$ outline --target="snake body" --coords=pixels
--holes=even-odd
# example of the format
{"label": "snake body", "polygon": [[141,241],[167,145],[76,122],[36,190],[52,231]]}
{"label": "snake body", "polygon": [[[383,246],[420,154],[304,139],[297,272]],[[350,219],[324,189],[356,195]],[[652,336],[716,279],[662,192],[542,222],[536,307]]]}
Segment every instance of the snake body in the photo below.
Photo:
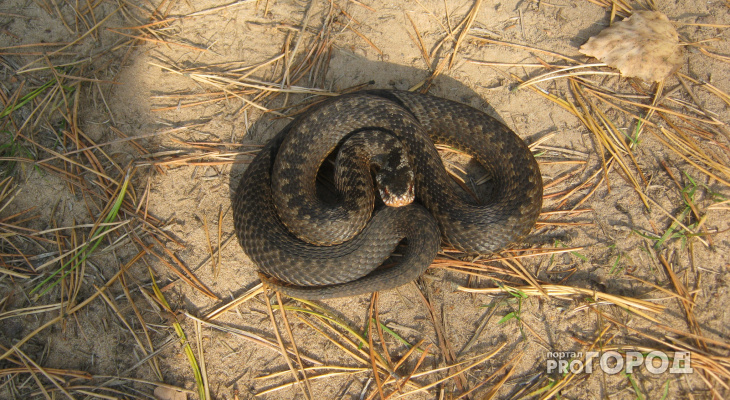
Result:
{"label": "snake body", "polygon": [[[450,245],[470,254],[488,254],[524,237],[534,225],[542,206],[542,181],[538,165],[524,142],[506,126],[484,113],[467,105],[434,96],[391,90],[373,90],[339,96],[325,101],[292,122],[265,145],[244,173],[233,199],[235,229],[242,248],[258,267],[262,278],[277,289],[293,297],[315,299],[350,296],[398,287],[420,276],[435,258],[442,237]],[[373,185],[369,169],[350,178],[345,185],[351,192],[340,195],[342,201],[332,204],[319,198],[314,187],[321,163],[346,139],[356,135],[367,136],[371,132],[394,136],[407,153],[401,164],[410,164],[416,202],[402,207],[373,207]],[[444,144],[469,154],[484,167],[491,178],[492,195],[481,204],[466,202],[457,192],[433,143]],[[381,266],[404,238],[408,243],[396,266]]]}

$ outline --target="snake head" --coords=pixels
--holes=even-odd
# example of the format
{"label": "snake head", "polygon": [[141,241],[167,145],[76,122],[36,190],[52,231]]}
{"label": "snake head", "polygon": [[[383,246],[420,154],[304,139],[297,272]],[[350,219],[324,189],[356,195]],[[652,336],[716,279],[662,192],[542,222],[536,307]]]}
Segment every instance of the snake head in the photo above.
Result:
{"label": "snake head", "polygon": [[375,176],[380,195],[385,205],[392,207],[401,207],[412,203],[415,199],[414,188],[415,177],[410,163],[403,152],[395,151],[382,164]]}

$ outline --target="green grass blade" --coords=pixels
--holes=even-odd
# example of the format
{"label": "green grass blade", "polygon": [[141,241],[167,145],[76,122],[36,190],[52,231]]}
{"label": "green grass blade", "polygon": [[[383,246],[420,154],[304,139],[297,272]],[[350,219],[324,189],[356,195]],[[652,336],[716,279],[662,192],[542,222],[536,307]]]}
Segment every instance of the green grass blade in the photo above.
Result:
{"label": "green grass blade", "polygon": [[[181,325],[175,319],[173,326],[180,340],[193,372],[200,399],[205,399],[206,395],[205,386],[203,382],[202,374],[198,363],[191,346]],[[151,269],[149,271],[151,278],[153,287],[153,291],[158,300],[168,312],[175,314],[174,313],[157,284]]]}
{"label": "green grass blade", "polygon": [[3,118],[9,115],[29,102],[42,93],[47,89],[56,83],[56,79],[54,78],[48,82],[36,89],[22,97],[19,102],[14,105],[9,105],[4,108],[0,114],[0,118]]}
{"label": "green grass blade", "polygon": [[[38,296],[42,296],[52,289],[89,257],[96,249],[109,232],[111,227],[108,225],[102,225],[97,231],[93,231],[90,236],[92,237],[93,243],[88,244],[80,249],[71,259],[66,262],[57,270],[36,286],[30,293],[33,294],[45,286],[58,275],[62,273],[64,274],[54,282],[46,287]],[[104,220],[104,224],[108,224],[116,219],[126,194],[130,178],[130,173],[127,173],[125,179],[112,207]]]}

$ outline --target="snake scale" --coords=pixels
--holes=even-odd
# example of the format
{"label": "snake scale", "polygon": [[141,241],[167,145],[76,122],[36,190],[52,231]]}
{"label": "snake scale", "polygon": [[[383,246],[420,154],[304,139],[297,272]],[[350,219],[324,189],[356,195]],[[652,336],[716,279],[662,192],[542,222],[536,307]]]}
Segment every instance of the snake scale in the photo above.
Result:
{"label": "snake scale", "polygon": [[[244,172],[233,199],[235,232],[244,251],[258,267],[262,279],[284,294],[303,299],[322,299],[356,295],[394,288],[412,281],[422,274],[437,255],[442,237],[447,244],[470,254],[490,254],[524,237],[534,225],[542,206],[542,181],[538,165],[525,143],[505,125],[475,108],[439,97],[396,90],[371,90],[338,96],[324,101],[297,118],[267,143]],[[433,143],[446,145],[467,153],[482,165],[491,179],[492,194],[480,204],[463,200],[446,170]],[[338,152],[337,164],[349,164],[343,153],[350,152],[365,168],[354,175],[336,172],[335,182],[350,192],[339,196],[337,202],[325,201],[316,192],[317,173],[327,157]],[[402,168],[397,177],[412,178],[412,187],[405,188],[401,196],[415,196],[415,203],[404,205],[409,199],[394,207],[373,205],[375,186],[383,195],[390,195],[387,185],[382,183],[380,170]],[[371,135],[376,143],[385,142],[385,154],[362,156],[342,139],[365,140]],[[407,243],[400,257],[390,257],[399,243]],[[389,257],[396,260],[395,265],[382,265]],[[387,153],[389,147],[396,148],[395,155]],[[408,186],[397,178],[395,185]]]}

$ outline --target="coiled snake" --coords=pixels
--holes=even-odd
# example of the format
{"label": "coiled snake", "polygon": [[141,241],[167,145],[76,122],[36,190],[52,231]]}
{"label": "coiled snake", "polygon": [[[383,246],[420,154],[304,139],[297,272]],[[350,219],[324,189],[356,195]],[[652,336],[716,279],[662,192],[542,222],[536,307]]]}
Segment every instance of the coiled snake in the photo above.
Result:
{"label": "coiled snake", "polygon": [[[293,297],[315,299],[350,296],[393,288],[417,279],[435,258],[442,238],[449,244],[470,254],[488,254],[524,237],[534,225],[542,204],[542,181],[537,163],[524,142],[506,126],[483,112],[460,103],[428,95],[392,90],[373,90],[344,95],[327,100],[291,123],[265,145],[244,173],[233,199],[235,230],[243,250],[258,267],[262,278],[278,290]],[[486,169],[494,189],[491,196],[479,205],[464,201],[446,171],[433,143],[443,144],[468,153]],[[336,171],[335,182],[346,192],[339,194],[340,201],[334,202],[320,198],[315,189],[318,170],[328,155],[339,149],[337,164],[359,163],[365,167],[352,175]],[[395,196],[396,207],[374,207],[372,168],[382,196]],[[381,154],[363,155],[349,141],[366,141],[371,136]],[[407,244],[395,266],[380,266],[404,239]],[[386,174],[393,169],[403,169],[393,178]],[[416,203],[402,206],[409,199],[414,192]]]}

